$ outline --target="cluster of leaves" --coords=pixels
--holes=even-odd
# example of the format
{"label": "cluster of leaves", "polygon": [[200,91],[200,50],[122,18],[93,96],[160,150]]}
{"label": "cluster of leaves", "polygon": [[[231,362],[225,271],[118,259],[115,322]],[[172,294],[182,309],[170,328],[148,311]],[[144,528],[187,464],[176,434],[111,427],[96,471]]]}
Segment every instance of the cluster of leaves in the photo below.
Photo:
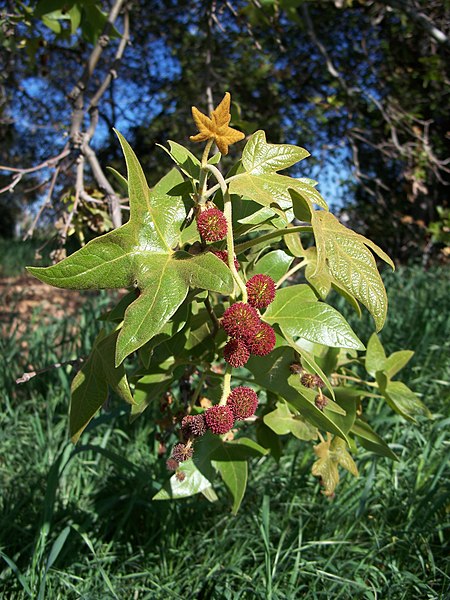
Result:
{"label": "cluster of leaves", "polygon": [[[312,472],[322,480],[325,494],[332,495],[338,481],[338,464],[356,476],[358,470],[348,451],[356,452],[358,445],[394,460],[394,453],[369,425],[364,414],[364,398],[384,397],[394,411],[409,419],[430,414],[413,392],[400,382],[391,380],[413,355],[406,350],[387,357],[375,333],[366,348],[341,314],[324,301],[332,288],[345,297],[358,312],[362,303],[372,314],[377,331],[384,325],[387,308],[386,293],[371,250],[393,267],[390,258],[371,241],[343,226],[331,213],[312,180],[279,174],[310,154],[298,146],[267,144],[265,133],[259,130],[249,138],[237,163],[224,178],[217,167],[221,154],[208,158],[213,139],[224,152],[237,136],[229,126],[229,95],[209,118],[196,118],[206,127],[200,136],[207,144],[201,160],[173,140],[166,151],[177,165],[150,190],[137,157],[122,135],[118,134],[127,165],[127,181],[130,203],[130,219],[125,225],[94,240],[58,264],[45,268],[28,268],[35,277],[54,286],[75,289],[126,288],[130,290],[103,319],[104,326],[89,357],[73,380],[70,419],[71,438],[76,442],[107,399],[109,387],[129,404],[132,420],[147,410],[158,428],[163,447],[176,441],[184,415],[201,414],[213,404],[224,404],[232,382],[244,382],[257,390],[260,404],[256,416],[243,421],[230,433],[220,436],[208,432],[195,442],[193,457],[185,461],[154,498],[177,498],[199,493],[214,501],[213,481],[218,472],[233,496],[233,511],[237,511],[245,491],[249,458],[270,453],[277,460],[281,455],[284,436],[291,434],[303,441],[319,440]],[[275,301],[259,316],[276,331],[276,347],[267,356],[254,356],[240,369],[225,368],[222,356],[226,338],[219,321],[227,306],[246,299],[244,281],[257,274],[269,275],[278,285]],[[227,241],[206,244],[200,237],[193,218],[203,204],[212,202],[226,214],[228,228]],[[324,387],[324,393],[305,384],[304,374],[314,374]],[[303,268],[306,282],[290,284],[295,273]],[[211,252],[227,249],[228,263]],[[373,382],[360,377],[364,367]],[[234,255],[240,263],[240,274],[234,265]],[[219,183],[210,185],[211,175]]]}

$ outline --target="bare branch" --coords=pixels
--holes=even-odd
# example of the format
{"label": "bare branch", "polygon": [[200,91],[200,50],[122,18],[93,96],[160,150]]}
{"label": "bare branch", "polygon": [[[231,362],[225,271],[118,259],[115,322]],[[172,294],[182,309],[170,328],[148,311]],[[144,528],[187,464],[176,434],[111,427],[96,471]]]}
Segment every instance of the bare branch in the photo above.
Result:
{"label": "bare branch", "polygon": [[76,359],[55,363],[44,368],[32,371],[26,372],[19,378],[14,383],[19,384],[26,383],[36,376],[57,368],[60,368],[66,366],[76,366],[83,362],[86,357],[81,357]]}
{"label": "bare branch", "polygon": [[51,205],[51,200],[56,183],[61,167],[60,163],[55,169],[50,184],[49,190],[47,194],[46,198],[38,212],[32,224],[28,230],[23,238],[24,241],[32,236],[37,225],[45,209]]}

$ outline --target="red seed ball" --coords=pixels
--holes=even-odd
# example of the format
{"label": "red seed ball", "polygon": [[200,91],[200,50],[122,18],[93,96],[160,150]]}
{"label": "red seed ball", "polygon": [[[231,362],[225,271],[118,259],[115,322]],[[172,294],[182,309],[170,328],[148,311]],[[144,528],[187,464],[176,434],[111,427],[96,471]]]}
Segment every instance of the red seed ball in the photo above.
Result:
{"label": "red seed ball", "polygon": [[215,434],[224,434],[231,430],[234,424],[234,417],[232,411],[228,406],[218,405],[214,405],[205,412],[205,418],[208,428]]}
{"label": "red seed ball", "polygon": [[230,393],[227,399],[227,405],[231,410],[236,420],[242,420],[250,417],[255,413],[258,403],[258,398],[256,393],[250,388],[243,386],[239,386]]}
{"label": "red seed ball", "polygon": [[[212,252],[226,264],[228,265],[228,252],[225,250],[212,250]],[[236,257],[234,257],[234,265],[237,271],[240,269],[240,265]]]}
{"label": "red seed ball", "polygon": [[247,343],[251,341],[259,330],[261,321],[259,316],[255,308],[246,303],[238,302],[229,307],[223,315],[221,323],[223,328],[229,336],[236,339],[240,339]]}
{"label": "red seed ball", "polygon": [[249,279],[246,285],[248,294],[248,303],[256,308],[261,309],[266,307],[275,299],[276,285],[272,278],[263,274],[258,274]]}
{"label": "red seed ball", "polygon": [[224,214],[218,208],[213,207],[205,210],[200,213],[197,218],[197,229],[203,241],[208,242],[214,242],[222,240],[226,237],[227,231],[227,222]]}
{"label": "red seed ball", "polygon": [[231,339],[224,348],[224,357],[225,361],[233,367],[236,368],[240,367],[246,364],[250,356],[250,352],[246,344],[241,340]]}
{"label": "red seed ball", "polygon": [[274,330],[268,323],[261,322],[260,327],[254,338],[248,345],[249,350],[251,354],[259,356],[264,356],[268,354],[272,351],[275,346],[276,342],[276,335]]}
{"label": "red seed ball", "polygon": [[206,433],[207,426],[206,428],[205,418],[203,414],[199,414],[195,415],[188,415],[183,418],[181,427],[183,434],[186,438],[193,437],[200,437]]}

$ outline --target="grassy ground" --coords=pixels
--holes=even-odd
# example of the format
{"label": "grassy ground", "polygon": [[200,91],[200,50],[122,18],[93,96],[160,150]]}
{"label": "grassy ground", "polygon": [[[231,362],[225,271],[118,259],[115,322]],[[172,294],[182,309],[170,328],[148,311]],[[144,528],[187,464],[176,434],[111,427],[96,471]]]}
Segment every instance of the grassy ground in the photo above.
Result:
{"label": "grassy ground", "polygon": [[[79,318],[53,321],[42,329],[42,313],[29,320],[25,331],[11,330],[1,339],[0,488],[0,598],[99,599],[238,599],[351,598],[378,599],[445,598],[449,592],[448,547],[450,493],[448,460],[449,400],[449,275],[441,271],[403,270],[388,279],[390,318],[382,336],[388,351],[409,347],[417,352],[403,378],[431,408],[436,418],[414,426],[393,415],[385,405],[374,400],[370,406],[374,426],[401,458],[396,464],[361,453],[357,462],[362,476],[357,480],[345,477],[333,502],[323,497],[309,471],[313,459],[310,446],[292,440],[280,465],[266,457],[252,464],[249,488],[238,517],[230,517],[227,493],[219,488],[220,502],[210,505],[203,497],[172,503],[150,501],[164,470],[163,461],[155,456],[152,428],[143,416],[131,426],[120,408],[105,415],[92,433],[89,446],[73,448],[67,438],[67,411],[71,369],[52,370],[19,387],[13,382],[24,370],[87,353],[98,327],[93,318],[108,304],[106,294],[84,296]],[[354,325],[366,341],[370,331],[369,319]]]}

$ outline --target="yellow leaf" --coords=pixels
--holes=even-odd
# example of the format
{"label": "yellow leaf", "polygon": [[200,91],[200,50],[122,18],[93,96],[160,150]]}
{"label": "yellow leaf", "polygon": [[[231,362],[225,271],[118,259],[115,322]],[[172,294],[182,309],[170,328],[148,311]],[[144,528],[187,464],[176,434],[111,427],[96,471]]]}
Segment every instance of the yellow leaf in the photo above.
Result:
{"label": "yellow leaf", "polygon": [[227,92],[218,106],[214,109],[209,117],[200,112],[196,107],[192,107],[192,115],[199,132],[196,136],[190,136],[191,141],[198,142],[202,142],[210,139],[214,140],[221,154],[226,155],[228,152],[228,147],[234,143],[243,139],[246,136],[241,132],[228,126],[231,118],[230,111],[230,94]]}
{"label": "yellow leaf", "polygon": [[358,471],[356,465],[347,450],[347,446],[345,441],[338,437],[333,437],[327,432],[327,440],[321,438],[323,441],[314,447],[314,451],[318,459],[312,466],[312,472],[313,476],[320,477],[324,488],[323,493],[327,496],[332,496],[339,481],[339,474],[338,467],[339,465],[347,470],[356,477],[358,477]]}

